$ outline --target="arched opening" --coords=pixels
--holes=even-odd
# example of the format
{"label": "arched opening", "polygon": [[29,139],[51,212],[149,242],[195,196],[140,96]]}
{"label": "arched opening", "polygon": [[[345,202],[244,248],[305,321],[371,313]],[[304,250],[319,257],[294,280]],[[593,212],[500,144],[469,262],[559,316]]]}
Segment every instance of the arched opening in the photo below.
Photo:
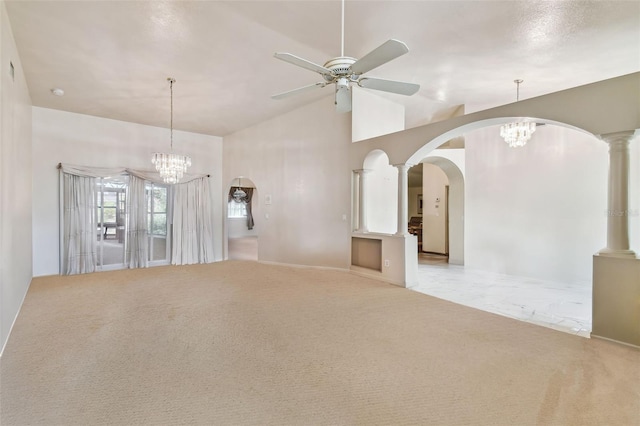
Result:
{"label": "arched opening", "polygon": [[[421,232],[415,233],[419,238],[418,248],[420,253],[432,254],[430,260],[437,262],[444,259],[449,263],[459,265],[464,265],[464,178],[462,170],[464,159],[464,152],[460,150],[446,150],[451,152],[450,158],[440,156],[435,152],[428,156],[417,166],[411,169],[421,168],[421,174],[412,178],[410,173],[409,186],[409,199],[410,223],[413,218],[411,213],[415,211],[421,218]],[[412,209],[415,202],[416,210]],[[426,261],[428,256],[422,256]]]}
{"label": "arched opening", "polygon": [[[606,224],[607,145],[588,134],[561,126],[547,125],[539,128],[534,137],[524,148],[510,149],[499,136],[497,125],[465,132],[465,147],[462,169],[455,167],[461,185],[460,238],[462,242],[459,263],[466,266],[464,274],[458,269],[419,270],[421,283],[443,280],[440,288],[431,288],[424,292],[456,302],[588,337],[591,325],[591,258],[600,248]],[[433,150],[422,158],[422,163],[437,166],[444,171],[447,166],[437,155],[450,150]],[[447,174],[451,188],[451,176]]]}
{"label": "arched opening", "polygon": [[257,188],[251,179],[242,176],[238,176],[232,180],[228,187],[228,193],[225,213],[226,217],[227,253],[228,260],[258,260],[258,236],[259,232],[254,223],[253,216],[256,212],[255,206],[259,204],[253,201],[257,199]]}

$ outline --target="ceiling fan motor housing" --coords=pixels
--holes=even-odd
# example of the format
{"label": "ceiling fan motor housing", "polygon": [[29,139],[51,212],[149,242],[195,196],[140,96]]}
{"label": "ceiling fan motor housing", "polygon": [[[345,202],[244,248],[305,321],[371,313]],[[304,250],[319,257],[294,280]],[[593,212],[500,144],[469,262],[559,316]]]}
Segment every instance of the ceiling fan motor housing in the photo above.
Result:
{"label": "ceiling fan motor housing", "polygon": [[332,71],[332,75],[323,75],[324,79],[328,82],[335,82],[338,78],[347,77],[355,82],[359,76],[354,75],[351,70],[351,65],[356,62],[356,59],[351,57],[338,57],[328,60],[324,65],[324,67]]}

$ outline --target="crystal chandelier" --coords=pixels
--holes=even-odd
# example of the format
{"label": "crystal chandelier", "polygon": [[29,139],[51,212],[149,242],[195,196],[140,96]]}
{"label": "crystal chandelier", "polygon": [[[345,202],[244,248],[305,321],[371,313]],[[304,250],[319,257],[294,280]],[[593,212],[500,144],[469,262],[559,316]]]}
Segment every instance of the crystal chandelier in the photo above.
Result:
{"label": "crystal chandelier", "polygon": [[[501,126],[500,135],[510,147],[521,147],[525,145],[535,131],[536,129],[536,122],[513,122]],[[519,101],[519,85],[524,81],[520,79],[514,80],[517,85],[517,97],[516,101]]]}
{"label": "crystal chandelier", "polygon": [[173,84],[176,80],[170,77],[166,80],[170,82],[171,102],[171,112],[170,131],[171,149],[169,153],[153,153],[151,160],[164,182],[170,184],[177,184],[191,165],[191,157],[184,155],[173,153]]}
{"label": "crystal chandelier", "polygon": [[237,187],[233,194],[233,198],[236,203],[238,203],[242,202],[246,199],[247,193],[242,189],[241,184],[241,178],[239,178],[239,184],[238,182],[239,187]]}

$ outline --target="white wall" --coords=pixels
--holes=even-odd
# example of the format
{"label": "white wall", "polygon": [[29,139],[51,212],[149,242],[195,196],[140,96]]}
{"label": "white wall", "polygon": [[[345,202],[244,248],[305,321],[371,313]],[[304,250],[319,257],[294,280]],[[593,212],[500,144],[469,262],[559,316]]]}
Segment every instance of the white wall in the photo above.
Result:
{"label": "white wall", "polygon": [[608,155],[606,144],[587,134],[557,126],[548,125],[539,127],[528,144],[520,149],[509,148],[499,136],[499,127],[489,127],[466,134],[466,149],[465,264],[469,267],[502,273],[569,282],[590,281],[592,272],[592,255],[606,245],[606,226]]}
{"label": "white wall", "polygon": [[367,226],[370,232],[393,234],[397,232],[398,215],[397,211],[398,185],[398,169],[390,164],[387,155],[380,151],[375,151],[368,156],[364,163],[364,168],[370,170],[366,175],[365,196],[367,200],[366,205]]}
{"label": "white wall", "polygon": [[[57,163],[64,163],[100,167],[126,167],[148,170],[153,170],[150,158],[151,153],[169,149],[170,133],[167,129],[42,108],[33,107],[33,193],[34,197],[33,208],[33,272],[34,276],[59,274],[59,184]],[[226,214],[222,204],[222,138],[174,130],[174,150],[191,156],[193,164],[189,171],[193,173],[207,173],[211,175],[210,182],[214,204],[214,251],[216,260],[222,260],[223,232],[223,219]]]}
{"label": "white wall", "polygon": [[354,87],[352,90],[352,141],[359,141],[378,136],[400,131],[405,129],[405,109],[403,105],[392,101],[365,89]]}
{"label": "white wall", "polygon": [[423,238],[422,251],[445,254],[447,251],[446,243],[447,225],[446,186],[449,185],[449,181],[444,171],[434,164],[423,163]]}
{"label": "white wall", "polygon": [[[32,248],[31,244],[32,226],[32,214],[31,171],[32,167],[31,120],[31,101],[20,60],[7,16],[5,2],[0,3],[0,197],[0,348],[4,348],[11,329],[25,296],[32,277]],[[10,63],[14,65],[14,79],[9,75]]]}
{"label": "white wall", "polygon": [[[260,261],[348,269],[350,260],[351,172],[348,166],[348,149],[351,142],[351,114],[337,114],[331,97],[326,97],[316,102],[225,137],[224,142],[224,181],[229,182],[237,176],[244,176],[252,180],[260,192],[253,206],[255,229],[259,236],[259,250],[258,257]],[[271,204],[264,203],[268,195],[271,199]]]}

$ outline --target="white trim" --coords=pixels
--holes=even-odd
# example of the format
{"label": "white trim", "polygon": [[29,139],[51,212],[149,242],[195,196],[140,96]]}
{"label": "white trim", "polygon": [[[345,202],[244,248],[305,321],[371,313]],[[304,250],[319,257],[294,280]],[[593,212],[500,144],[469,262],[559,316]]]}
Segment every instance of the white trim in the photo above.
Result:
{"label": "white trim", "polygon": [[351,265],[349,272],[354,274],[360,276],[373,279],[404,288],[406,287],[404,282],[396,281],[386,278],[385,278],[381,272],[371,269],[355,266],[357,265]]}
{"label": "white trim", "polygon": [[640,349],[640,346],[625,342],[601,336],[591,333],[589,338],[594,338],[603,340],[619,344],[636,349]]}
{"label": "white trim", "polygon": [[261,264],[279,266],[283,266],[304,269],[328,270],[332,271],[349,272],[349,269],[343,268],[332,267],[324,266],[308,265],[294,264],[278,262],[270,261],[258,260],[257,262]]}
{"label": "white trim", "polygon": [[15,324],[19,316],[25,300],[30,288],[31,284],[33,280],[33,276],[29,283],[21,301],[20,306],[13,320],[13,321],[6,338],[0,351],[0,358],[2,357],[4,350],[6,347],[11,337],[12,331]]}

